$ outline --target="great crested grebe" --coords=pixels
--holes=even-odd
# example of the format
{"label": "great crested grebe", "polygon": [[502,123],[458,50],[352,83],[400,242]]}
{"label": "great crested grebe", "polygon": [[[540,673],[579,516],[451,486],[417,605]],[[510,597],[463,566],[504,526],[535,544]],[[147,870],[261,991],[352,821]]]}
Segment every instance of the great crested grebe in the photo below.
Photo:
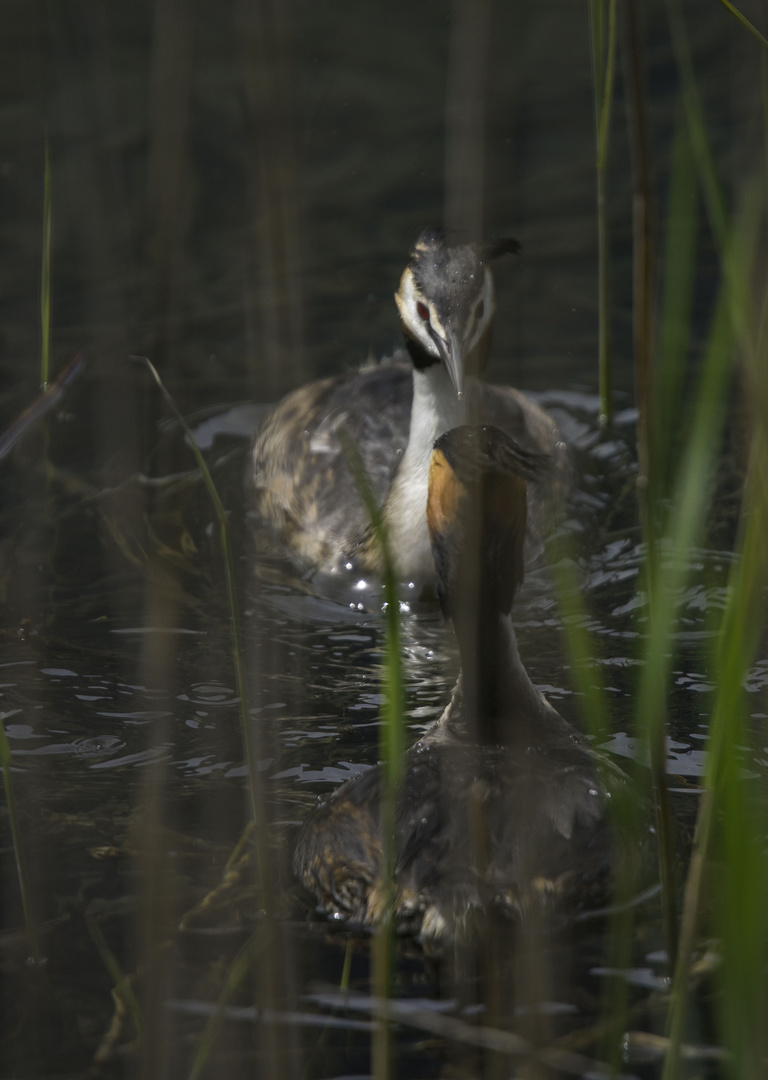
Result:
{"label": "great crested grebe", "polygon": [[[537,475],[537,460],[497,428],[464,426],[438,438],[431,460],[427,512],[441,605],[454,624],[462,670],[449,704],[438,721],[407,753],[395,814],[395,914],[399,926],[432,948],[461,934],[479,912],[494,909],[519,917],[537,905],[592,901],[601,895],[611,857],[611,835],[606,816],[607,783],[622,783],[624,775],[591,750],[583,736],[562,718],[531,681],[520,658],[511,617],[512,598],[523,575],[527,477]],[[317,803],[303,824],[294,854],[294,873],[328,915],[365,926],[381,920],[384,894],[381,879],[382,841],[380,819],[381,770],[376,766],[357,775]]]}
{"label": "great crested grebe", "polygon": [[518,249],[515,241],[448,247],[439,232],[426,230],[417,239],[395,296],[407,350],[376,367],[320,380],[293,391],[277,404],[256,437],[253,450],[254,507],[257,517],[268,524],[285,549],[303,566],[334,573],[345,567],[375,574],[380,570],[380,552],[369,531],[367,515],[349,471],[337,433],[342,424],[357,447],[388,524],[389,537],[399,574],[428,581],[434,578],[425,513],[430,455],[435,439],[446,430],[467,422],[491,423],[510,433],[524,448],[549,454],[555,463],[546,492],[535,484],[532,534],[541,533],[540,506],[568,473],[568,452],[551,417],[532,400],[514,388],[488,385],[480,381],[489,349],[495,307],[490,258]]}

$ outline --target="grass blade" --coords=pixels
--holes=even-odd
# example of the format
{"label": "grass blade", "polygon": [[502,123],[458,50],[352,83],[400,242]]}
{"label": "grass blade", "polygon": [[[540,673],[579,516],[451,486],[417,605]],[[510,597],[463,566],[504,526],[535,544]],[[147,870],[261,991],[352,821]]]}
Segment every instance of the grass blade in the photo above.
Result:
{"label": "grass blade", "polygon": [[384,518],[374,495],[359,453],[346,429],[340,428],[339,437],[358,491],[366,507],[374,534],[381,548],[384,570],[385,624],[385,702],[380,733],[380,752],[383,764],[381,806],[383,908],[385,913],[375,935],[373,954],[373,977],[374,993],[384,1004],[384,1011],[377,1022],[373,1042],[373,1075],[376,1080],[385,1080],[394,1074],[391,1028],[386,1008],[392,993],[394,938],[393,908],[395,885],[395,812],[396,800],[402,779],[404,743],[404,688],[400,645],[399,604],[397,581]]}
{"label": "grass blade", "polygon": [[143,1035],[144,1025],[140,1007],[129,981],[122,970],[118,961],[107,942],[95,917],[86,915],[86,922],[89,932],[104,965],[114,982],[115,991],[119,996],[130,1014],[133,1021],[137,1036],[141,1039]]}
{"label": "grass blade", "polygon": [[722,6],[763,46],[763,48],[768,49],[768,41],[752,23],[728,0],[719,0]]}
{"label": "grass blade", "polygon": [[596,140],[596,183],[598,242],[598,359],[600,412],[601,422],[608,423],[613,413],[610,338],[609,283],[609,244],[605,184],[616,57],[616,0],[609,0],[608,37],[606,47],[605,38],[604,0],[590,0]]}
{"label": "grass blade", "polygon": [[40,961],[40,953],[37,933],[31,907],[23,849],[16,810],[11,772],[12,758],[2,718],[0,716],[0,766],[2,767],[3,781],[13,845],[17,873],[30,955],[36,966]]}
{"label": "grass blade", "polygon": [[728,222],[725,204],[710,147],[699,93],[696,81],[680,0],[667,0],[668,17],[681,87],[682,98],[692,145],[703,190],[711,228],[717,246],[722,254],[727,244]]}
{"label": "grass blade", "polygon": [[[670,1041],[662,1080],[676,1077],[687,1014],[688,980],[706,878],[706,868],[717,830],[715,813],[723,823],[719,830],[726,873],[719,875],[717,915],[713,929],[722,937],[725,958],[722,1009],[727,1042],[738,1063],[733,1075],[754,1075],[762,1050],[762,1014],[753,1011],[756,1004],[763,1009],[766,933],[762,921],[762,890],[766,882],[765,856],[756,841],[763,833],[742,786],[740,749],[745,744],[743,685],[764,621],[762,600],[767,571],[764,540],[768,519],[768,492],[765,487],[766,445],[765,417],[766,381],[756,345],[743,341],[744,361],[753,383],[750,397],[756,412],[742,520],[741,557],[730,576],[727,602],[720,625],[715,663],[717,688],[711,721],[705,785],[707,793],[700,806],[694,849],[686,884],[680,951],[674,974],[668,1026]],[[721,347],[730,359],[729,341],[747,333],[749,283],[753,266],[760,211],[755,192],[749,192],[724,257],[730,270],[723,279],[717,320],[731,327]],[[698,454],[706,453],[707,432],[702,417],[716,407],[700,400],[693,425],[698,439],[689,443],[689,452],[698,445]],[[708,394],[725,396],[724,387],[715,385]],[[751,942],[745,947],[744,935],[747,930]]]}
{"label": "grass blade", "polygon": [[48,387],[50,373],[51,290],[51,254],[53,221],[51,183],[51,170],[48,134],[46,130],[45,142],[43,225],[41,288],[41,386],[44,391]]}
{"label": "grass blade", "polygon": [[83,353],[79,351],[67,364],[53,382],[43,389],[36,399],[12,423],[0,437],[0,461],[4,458],[26,431],[50,412],[57,404],[66,388],[84,370],[85,360]]}
{"label": "grass blade", "polygon": [[[258,778],[257,763],[263,755],[259,753],[256,729],[249,714],[244,654],[240,624],[233,559],[226,513],[204,458],[189,428],[164,385],[156,369],[149,359],[144,359],[159,389],[188,439],[215,510],[219,525],[219,537],[225,571],[227,596],[230,618],[236,679],[240,704],[240,718],[243,746],[249,780],[249,793],[262,908],[265,914],[261,928],[264,962],[265,997],[270,1005],[275,1003],[281,973],[284,969],[278,956],[278,928],[275,921],[272,884],[275,880],[268,840],[268,823]],[[268,1055],[270,1076],[281,1077],[281,1054],[274,1025],[268,1025]]]}
{"label": "grass blade", "polygon": [[655,445],[654,471],[657,497],[665,499],[669,496],[677,459],[677,443],[681,433],[682,397],[685,380],[687,355],[691,334],[691,317],[695,276],[698,193],[694,160],[688,132],[684,122],[679,119],[675,131],[671,160],[660,324],[654,373],[654,388],[652,438]]}

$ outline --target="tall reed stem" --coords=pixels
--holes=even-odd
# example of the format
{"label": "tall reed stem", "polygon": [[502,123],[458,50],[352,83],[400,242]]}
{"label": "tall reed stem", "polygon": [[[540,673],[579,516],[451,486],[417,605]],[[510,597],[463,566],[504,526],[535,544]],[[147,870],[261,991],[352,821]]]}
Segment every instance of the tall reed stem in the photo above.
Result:
{"label": "tall reed stem", "polygon": [[760,32],[743,14],[735,5],[726,0],[718,0],[721,4],[763,47],[768,50],[768,41]]}
{"label": "tall reed stem", "polygon": [[50,374],[51,289],[51,274],[52,216],[51,169],[48,134],[46,129],[45,143],[43,225],[41,288],[41,386],[44,391],[48,386]]}
{"label": "tall reed stem", "polygon": [[[637,490],[640,516],[645,543],[649,604],[653,603],[656,592],[658,549],[656,518],[658,483],[652,435],[655,429],[652,413],[653,394],[653,337],[655,282],[654,239],[649,142],[637,12],[634,0],[625,1],[628,116],[633,166],[633,254],[634,260],[633,313],[635,381],[636,389],[638,469]],[[647,733],[653,782],[666,943],[669,966],[674,967],[677,950],[677,908],[670,806],[666,773],[666,715],[664,711]]]}
{"label": "tall reed stem", "polygon": [[[258,737],[249,712],[246,673],[232,552],[226,513],[206,463],[189,429],[151,361],[146,358],[146,363],[163,396],[188,439],[215,510],[219,526],[219,538],[225,572],[227,598],[230,616],[234,664],[239,697],[242,738],[249,781],[249,793],[262,908],[264,912],[261,938],[265,995],[268,1002],[274,1005],[280,980],[281,965],[278,956],[278,940],[272,892],[272,887],[275,880],[268,840],[268,822],[258,778],[258,762],[262,756],[259,751]],[[282,1076],[283,1064],[275,1024],[267,1024],[269,1075],[276,1079]]]}
{"label": "tall reed stem", "polygon": [[689,975],[704,893],[705,873],[716,838],[724,871],[712,886],[720,901],[715,910],[716,930],[721,935],[724,973],[720,1011],[725,1041],[733,1055],[733,1075],[758,1075],[765,1055],[764,1013],[766,992],[764,978],[767,941],[763,907],[768,871],[762,841],[765,826],[744,785],[740,748],[749,742],[744,715],[744,683],[766,621],[763,599],[768,571],[764,540],[768,525],[768,486],[765,479],[768,462],[768,380],[765,374],[764,320],[756,320],[750,310],[750,285],[760,213],[757,191],[748,189],[742,212],[723,256],[728,268],[723,289],[733,294],[727,304],[735,332],[742,337],[742,359],[752,430],[740,525],[740,556],[729,577],[726,606],[718,630],[714,661],[717,687],[712,715],[704,794],[699,811],[694,848],[686,884],[680,951],[674,976],[668,1024],[670,1041],[662,1080],[677,1076],[688,1011]]}
{"label": "tall reed stem", "polygon": [[393,1049],[391,1027],[387,1014],[387,1007],[392,991],[394,931],[395,867],[395,819],[396,801],[402,780],[404,743],[404,690],[400,645],[399,600],[396,574],[384,518],[374,495],[359,454],[346,429],[339,429],[340,440],[382,552],[384,568],[385,628],[386,643],[384,669],[385,700],[380,735],[380,754],[384,764],[381,800],[382,869],[383,917],[374,937],[373,956],[373,974],[374,994],[382,1003],[384,1015],[379,1018],[374,1032],[372,1054],[374,1080],[385,1080],[394,1075]]}
{"label": "tall reed stem", "polygon": [[606,45],[605,32],[604,0],[590,0],[596,143],[596,178],[598,253],[598,355],[600,418],[603,424],[610,422],[613,412],[610,338],[609,253],[609,242],[606,199],[606,172],[616,56],[617,19],[616,0],[609,0],[608,35]]}
{"label": "tall reed stem", "polygon": [[4,786],[20,893],[30,955],[35,964],[39,964],[40,954],[37,934],[31,907],[23,849],[16,810],[11,772],[12,758],[2,718],[0,716],[0,765],[2,769]]}

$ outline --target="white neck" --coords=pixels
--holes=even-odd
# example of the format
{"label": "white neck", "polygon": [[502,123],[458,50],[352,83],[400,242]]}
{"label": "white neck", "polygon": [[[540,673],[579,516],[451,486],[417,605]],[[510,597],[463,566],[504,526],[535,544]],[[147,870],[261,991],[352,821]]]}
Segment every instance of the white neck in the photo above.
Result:
{"label": "white neck", "polygon": [[433,578],[434,572],[426,516],[430,460],[434,442],[444,432],[466,421],[466,398],[459,400],[454,386],[444,366],[440,362],[422,371],[413,369],[413,396],[409,440],[385,503],[384,514],[388,526],[389,540],[398,572],[408,577]]}

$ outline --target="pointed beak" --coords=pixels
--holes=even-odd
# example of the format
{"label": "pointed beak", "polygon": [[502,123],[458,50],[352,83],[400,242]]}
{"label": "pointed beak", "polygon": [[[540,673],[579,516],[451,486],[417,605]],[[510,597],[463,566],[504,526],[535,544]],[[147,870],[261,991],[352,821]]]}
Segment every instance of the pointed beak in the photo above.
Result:
{"label": "pointed beak", "polygon": [[463,398],[464,376],[463,351],[460,340],[449,328],[447,334],[447,341],[443,340],[438,334],[434,338],[440,352],[442,360],[446,367],[459,399]]}

